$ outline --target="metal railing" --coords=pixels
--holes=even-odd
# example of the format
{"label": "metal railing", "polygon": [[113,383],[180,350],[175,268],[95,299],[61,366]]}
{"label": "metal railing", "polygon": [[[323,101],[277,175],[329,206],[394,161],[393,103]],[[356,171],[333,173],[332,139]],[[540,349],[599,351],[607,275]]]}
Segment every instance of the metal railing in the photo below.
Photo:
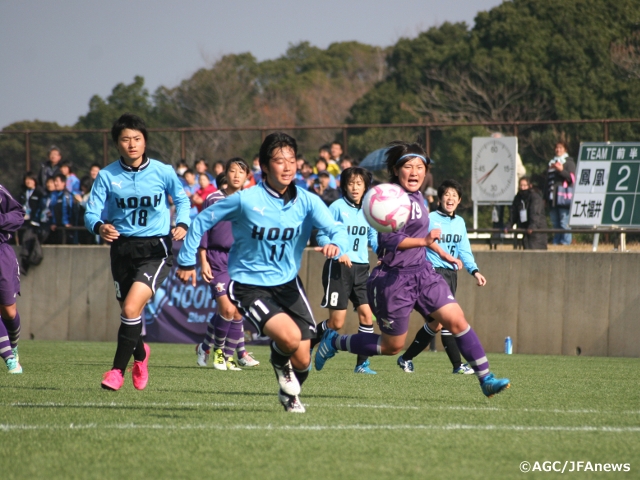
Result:
{"label": "metal railing", "polygon": [[[383,129],[392,128],[424,128],[426,152],[431,154],[431,131],[447,127],[472,127],[476,126],[497,127],[511,127],[514,136],[518,136],[519,129],[523,126],[598,124],[602,124],[602,141],[609,141],[609,128],[610,124],[631,123],[640,123],[640,118],[628,118],[626,119],[594,119],[572,120],[544,120],[510,121],[472,122],[463,123],[455,122],[432,122],[381,124],[344,124],[322,125],[284,125],[233,127],[179,127],[149,128],[149,132],[167,132],[180,133],[181,158],[186,158],[187,146],[187,134],[198,132],[259,132],[262,141],[268,132],[275,131],[328,130],[342,130],[343,151],[348,154],[348,134],[349,130],[377,128]],[[1,130],[0,135],[23,135],[25,147],[25,171],[31,170],[31,134],[77,134],[94,133],[101,134],[103,138],[103,162],[106,166],[109,162],[108,154],[110,129],[68,129],[63,130]]]}

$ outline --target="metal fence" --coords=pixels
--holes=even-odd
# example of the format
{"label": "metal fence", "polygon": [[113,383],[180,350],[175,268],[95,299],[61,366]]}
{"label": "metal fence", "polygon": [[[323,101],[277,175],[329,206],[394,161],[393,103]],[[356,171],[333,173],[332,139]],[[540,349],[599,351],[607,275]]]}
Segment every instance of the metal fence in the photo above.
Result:
{"label": "metal fence", "polygon": [[[423,130],[426,150],[429,155],[431,151],[431,137],[433,131],[449,127],[505,127],[510,128],[514,136],[518,136],[520,129],[524,126],[577,125],[600,124],[602,128],[602,141],[609,141],[610,126],[616,124],[631,124],[640,123],[640,118],[630,118],[626,119],[597,119],[575,120],[549,120],[477,122],[458,123],[454,122],[401,123],[391,124],[355,124],[311,125],[303,126],[299,125],[228,127],[187,127],[165,128],[148,128],[150,132],[180,133],[181,158],[187,158],[189,134],[201,132],[255,132],[262,141],[269,132],[277,131],[333,130],[342,132],[342,141],[344,153],[348,153],[350,131],[368,129],[410,128]],[[103,165],[109,164],[109,129],[90,129],[80,130],[2,130],[0,135],[24,136],[25,162],[25,171],[31,170],[32,157],[31,152],[31,136],[37,134],[98,134],[102,135],[103,153]],[[589,141],[596,141],[601,140],[593,138]]]}

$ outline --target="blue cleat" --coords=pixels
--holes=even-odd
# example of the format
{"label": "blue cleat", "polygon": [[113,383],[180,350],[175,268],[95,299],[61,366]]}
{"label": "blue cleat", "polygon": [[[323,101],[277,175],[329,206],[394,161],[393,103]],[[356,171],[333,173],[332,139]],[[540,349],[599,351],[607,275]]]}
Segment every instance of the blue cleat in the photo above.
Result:
{"label": "blue cleat", "polygon": [[5,361],[8,371],[9,374],[22,374],[23,372],[22,368],[18,361],[17,361],[15,357],[11,357],[5,360]]}
{"label": "blue cleat", "polygon": [[397,362],[398,365],[404,372],[408,373],[412,373],[414,372],[414,368],[412,360],[409,360],[405,361],[402,356],[399,356]]}
{"label": "blue cleat", "polygon": [[333,340],[338,337],[338,333],[334,330],[328,328],[324,333],[320,342],[317,349],[315,356],[315,366],[318,371],[322,370],[326,361],[331,358],[334,357],[338,350],[333,346]]}
{"label": "blue cleat", "polygon": [[495,376],[491,373],[483,378],[480,383],[483,394],[490,398],[496,394],[500,393],[504,390],[510,387],[510,380],[506,378],[502,379],[498,379],[494,377]]}
{"label": "blue cleat", "polygon": [[356,366],[354,372],[355,373],[369,374],[373,375],[377,374],[377,372],[372,370],[369,366],[370,362],[368,358],[366,361],[361,364]]}

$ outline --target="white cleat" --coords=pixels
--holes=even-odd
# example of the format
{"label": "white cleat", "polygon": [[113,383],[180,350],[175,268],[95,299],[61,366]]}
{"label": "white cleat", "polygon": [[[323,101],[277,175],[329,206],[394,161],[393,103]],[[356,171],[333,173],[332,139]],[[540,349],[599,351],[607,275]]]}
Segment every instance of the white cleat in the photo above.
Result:
{"label": "white cleat", "polygon": [[281,390],[280,390],[278,394],[279,401],[283,406],[286,412],[295,413],[305,413],[306,411],[299,398],[298,395],[288,395]]}
{"label": "white cleat", "polygon": [[273,368],[279,383],[280,388],[285,394],[293,396],[299,395],[301,390],[300,385],[296,377],[291,364],[289,360],[283,367],[278,367],[272,363]]}

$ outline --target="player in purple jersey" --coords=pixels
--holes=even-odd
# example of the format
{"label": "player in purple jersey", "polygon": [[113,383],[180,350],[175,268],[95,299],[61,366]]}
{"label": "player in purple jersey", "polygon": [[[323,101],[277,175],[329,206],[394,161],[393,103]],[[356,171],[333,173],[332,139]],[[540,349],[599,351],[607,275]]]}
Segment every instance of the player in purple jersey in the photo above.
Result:
{"label": "player in purple jersey", "polygon": [[[228,254],[234,239],[230,222],[224,220],[208,230],[201,240],[199,254],[202,267],[202,278],[211,285],[211,289],[217,304],[217,313],[210,319],[204,341],[196,346],[197,364],[206,367],[211,350],[211,344],[214,344],[214,354],[213,367],[219,370],[240,370],[233,359],[234,350],[238,351],[238,363],[242,366],[256,366],[260,364],[244,348],[244,338],[243,317],[227,296],[227,290],[230,280],[228,269]],[[216,180],[220,189],[207,197],[203,205],[203,209],[243,189],[250,170],[249,166],[242,158],[236,157],[227,161],[224,174],[219,175]]]}
{"label": "player in purple jersey", "polygon": [[453,296],[446,282],[434,269],[431,263],[427,261],[425,248],[430,246],[442,259],[461,268],[462,263],[434,243],[440,236],[440,229],[429,230],[429,217],[419,190],[425,178],[426,168],[430,161],[421,146],[415,143],[393,142],[387,150],[387,167],[391,183],[399,184],[408,194],[412,205],[410,217],[405,226],[396,232],[378,235],[378,256],[381,263],[372,272],[367,285],[369,301],[382,334],[361,333],[341,336],[331,329],[326,331],[316,353],[316,368],[321,371],[326,360],[333,357],[339,349],[362,355],[396,355],[404,346],[409,325],[409,315],[415,308],[426,320],[429,316],[454,335],[460,352],[472,367],[479,379],[482,391],[488,398],[510,386],[509,379],[496,379],[489,369],[489,364],[483,348],[476,334],[467,322],[463,312]]}
{"label": "player in purple jersey", "polygon": [[16,305],[16,300],[20,292],[20,276],[19,265],[14,251],[8,242],[22,225],[24,221],[24,212],[22,207],[1,184],[0,187],[0,315],[2,320],[0,324],[0,356],[5,361],[9,374],[22,374],[22,368],[19,362],[18,343],[20,332],[20,318]]}

